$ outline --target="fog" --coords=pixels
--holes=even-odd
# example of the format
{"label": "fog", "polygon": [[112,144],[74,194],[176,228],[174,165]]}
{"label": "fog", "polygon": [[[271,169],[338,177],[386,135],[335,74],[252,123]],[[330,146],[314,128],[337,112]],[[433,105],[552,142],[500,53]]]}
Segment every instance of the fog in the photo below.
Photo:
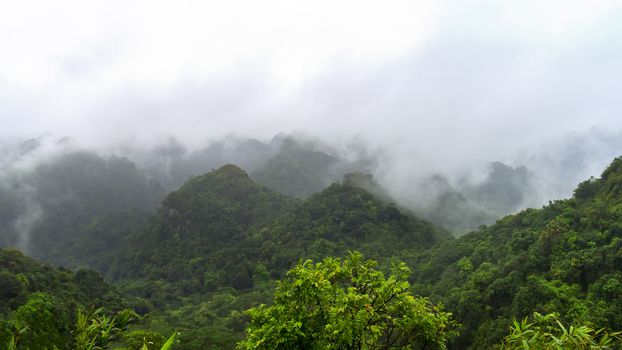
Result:
{"label": "fog", "polygon": [[[0,14],[0,132],[4,144],[15,144],[12,140],[39,138],[46,146],[24,158],[16,157],[13,150],[0,152],[0,169],[28,168],[60,149],[90,149],[102,154],[126,155],[146,167],[166,169],[172,157],[148,158],[173,140],[182,154],[190,154],[220,140],[254,138],[267,143],[280,132],[313,137],[342,160],[373,159],[367,169],[398,200],[416,208],[429,201],[425,190],[432,176],[442,174],[448,185],[467,192],[488,177],[491,162],[499,161],[513,168],[526,167],[533,180],[519,207],[543,205],[548,200],[569,196],[577,182],[598,174],[622,150],[622,98],[622,5],[615,1],[480,1],[465,3],[454,1],[396,1],[385,3],[366,1],[317,1],[303,4],[281,1],[189,1],[182,4],[159,1],[64,1],[53,2],[22,1],[4,5]],[[27,228],[31,221],[25,218],[19,225]]]}

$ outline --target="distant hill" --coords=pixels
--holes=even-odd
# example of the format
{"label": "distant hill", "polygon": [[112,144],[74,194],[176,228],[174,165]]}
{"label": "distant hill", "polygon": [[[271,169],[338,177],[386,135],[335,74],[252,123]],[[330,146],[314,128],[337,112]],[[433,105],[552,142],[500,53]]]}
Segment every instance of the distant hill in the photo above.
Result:
{"label": "distant hill", "polygon": [[487,212],[492,213],[496,216],[500,216],[515,212],[526,205],[531,204],[536,193],[534,174],[532,173],[524,166],[514,167],[509,166],[501,162],[493,162],[489,164],[489,171],[485,178],[481,182],[474,184],[462,184],[460,190],[471,202],[476,203]]}
{"label": "distant hill", "polygon": [[325,152],[307,146],[289,136],[283,140],[278,153],[272,157],[262,166],[252,173],[253,179],[264,185],[294,197],[303,198],[320,191],[341,177],[336,170],[340,160],[336,157]]}
{"label": "distant hill", "polygon": [[438,174],[425,178],[419,186],[424,191],[428,191],[423,196],[405,204],[407,206],[412,207],[414,211],[426,219],[437,225],[453,232],[455,236],[459,236],[482,225],[488,225],[494,222],[498,218],[500,214],[494,213],[479,206],[477,201],[467,199],[463,193],[458,190],[443,176]]}

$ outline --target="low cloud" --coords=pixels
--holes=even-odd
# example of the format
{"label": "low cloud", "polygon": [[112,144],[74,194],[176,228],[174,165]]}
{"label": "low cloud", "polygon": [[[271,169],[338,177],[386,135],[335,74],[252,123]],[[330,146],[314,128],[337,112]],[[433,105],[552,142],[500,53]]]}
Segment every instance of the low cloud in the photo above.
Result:
{"label": "low cloud", "polygon": [[[513,2],[479,1],[463,5],[454,1],[400,1],[383,4],[371,1],[317,2],[301,6],[278,1],[255,3],[238,0],[221,4],[192,1],[186,3],[99,1],[86,3],[66,0],[47,5],[25,1],[6,6],[0,15],[0,122],[3,135],[58,138],[69,137],[77,145],[109,153],[131,148],[152,148],[172,137],[189,150],[199,149],[228,135],[257,138],[266,141],[279,132],[306,131],[347,152],[351,142],[365,144],[366,151],[379,155],[377,175],[387,183],[405,184],[438,172],[446,175],[454,186],[465,177],[484,178],[489,162],[500,161],[512,166],[528,166],[543,182],[559,178],[559,169],[569,164],[580,169],[556,188],[547,186],[545,198],[568,194],[569,183],[583,177],[597,174],[619,148],[605,136],[592,135],[596,144],[578,144],[585,140],[567,135],[595,134],[590,130],[606,130],[608,135],[619,135],[622,129],[620,92],[622,88],[622,47],[618,40],[622,25],[622,6],[613,0],[587,4],[582,1],[531,1]],[[580,164],[563,163],[569,148],[585,155]]]}

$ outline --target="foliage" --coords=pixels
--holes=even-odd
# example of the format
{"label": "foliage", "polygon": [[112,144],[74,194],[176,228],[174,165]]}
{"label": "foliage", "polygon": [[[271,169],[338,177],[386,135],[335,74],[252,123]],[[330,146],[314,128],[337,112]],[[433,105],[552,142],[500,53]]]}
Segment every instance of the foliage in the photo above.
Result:
{"label": "foliage", "polygon": [[360,253],[352,253],[344,260],[328,258],[315,265],[309,260],[294,267],[277,286],[272,306],[261,305],[248,311],[251,321],[246,339],[238,345],[242,349],[298,349],[302,348],[343,349],[362,349],[407,348],[414,349],[435,348],[444,349],[453,325],[452,316],[431,305],[426,299],[413,297],[409,291],[409,283],[405,280],[410,270],[403,264],[396,265],[388,278],[384,277],[383,273],[374,269],[376,263],[370,260],[364,261]]}
{"label": "foliage", "polygon": [[[166,341],[162,346],[160,350],[171,350],[173,347],[173,345],[178,334],[179,333],[173,333]],[[144,347],[143,348],[144,350]]]}
{"label": "foliage", "polygon": [[[56,347],[60,349],[69,348],[74,341],[71,331],[76,329],[75,322],[80,320],[79,308],[98,308],[104,306],[113,312],[122,309],[122,302],[119,295],[93,271],[83,269],[76,272],[39,263],[12,249],[1,249],[0,254],[0,278],[4,275],[4,281],[8,281],[9,292],[0,293],[0,348],[11,346],[16,349],[52,349]],[[82,319],[85,328],[94,323],[98,323],[97,336],[106,337],[113,320],[117,328],[124,329],[136,315],[128,311],[120,311],[117,316],[110,316],[99,309],[97,316],[92,322],[86,317]],[[78,318],[74,317],[78,312]]]}
{"label": "foliage", "polygon": [[140,350],[144,349],[149,350],[155,350],[159,349],[164,344],[165,340],[164,336],[157,332],[149,330],[144,330],[140,329],[127,332],[123,335],[123,339],[128,349],[133,350]]}
{"label": "foliage", "polygon": [[110,342],[121,338],[124,331],[126,331],[128,326],[139,319],[138,315],[132,310],[126,309],[119,312],[116,316],[112,316],[103,312],[102,308],[86,313],[79,309],[77,314],[74,331],[74,336],[75,346],[77,350],[89,350],[106,348]]}
{"label": "foliage", "polygon": [[65,343],[63,336],[66,332],[66,326],[63,317],[59,317],[57,308],[51,296],[44,293],[33,293],[29,297],[26,303],[20,306],[15,312],[13,316],[13,324],[26,326],[25,331],[17,331],[21,334],[19,342],[16,342],[17,349],[34,349],[42,346],[51,349],[55,346],[59,346]]}
{"label": "foliage", "polygon": [[620,332],[608,333],[602,329],[596,330],[586,325],[574,326],[565,326],[559,319],[558,314],[552,314],[542,315],[537,312],[533,314],[533,322],[529,322],[528,318],[525,318],[521,321],[513,320],[510,333],[506,338],[500,349],[515,350],[541,349],[544,350],[590,350],[611,349],[621,344]]}

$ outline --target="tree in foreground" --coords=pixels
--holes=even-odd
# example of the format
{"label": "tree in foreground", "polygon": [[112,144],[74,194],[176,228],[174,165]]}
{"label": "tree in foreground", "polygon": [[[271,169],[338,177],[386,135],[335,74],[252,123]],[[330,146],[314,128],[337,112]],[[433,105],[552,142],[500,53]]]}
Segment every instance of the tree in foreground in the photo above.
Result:
{"label": "tree in foreground", "polygon": [[514,320],[509,334],[500,348],[506,350],[527,350],[531,349],[546,350],[593,350],[616,349],[620,348],[621,344],[620,332],[608,333],[602,329],[596,330],[586,325],[574,326],[565,325],[558,319],[558,315],[554,313],[545,315],[542,315],[536,312],[533,316],[533,323],[526,318],[521,321]]}
{"label": "tree in foreground", "polygon": [[251,318],[246,339],[238,344],[238,349],[445,349],[448,338],[452,335],[455,324],[450,314],[432,305],[427,299],[411,296],[407,280],[410,270],[402,263],[394,265],[388,278],[381,272],[375,269],[376,263],[371,260],[363,260],[361,253],[351,253],[345,260],[328,258],[314,265],[310,259],[294,267],[277,285],[272,306],[261,305],[247,311]]}

